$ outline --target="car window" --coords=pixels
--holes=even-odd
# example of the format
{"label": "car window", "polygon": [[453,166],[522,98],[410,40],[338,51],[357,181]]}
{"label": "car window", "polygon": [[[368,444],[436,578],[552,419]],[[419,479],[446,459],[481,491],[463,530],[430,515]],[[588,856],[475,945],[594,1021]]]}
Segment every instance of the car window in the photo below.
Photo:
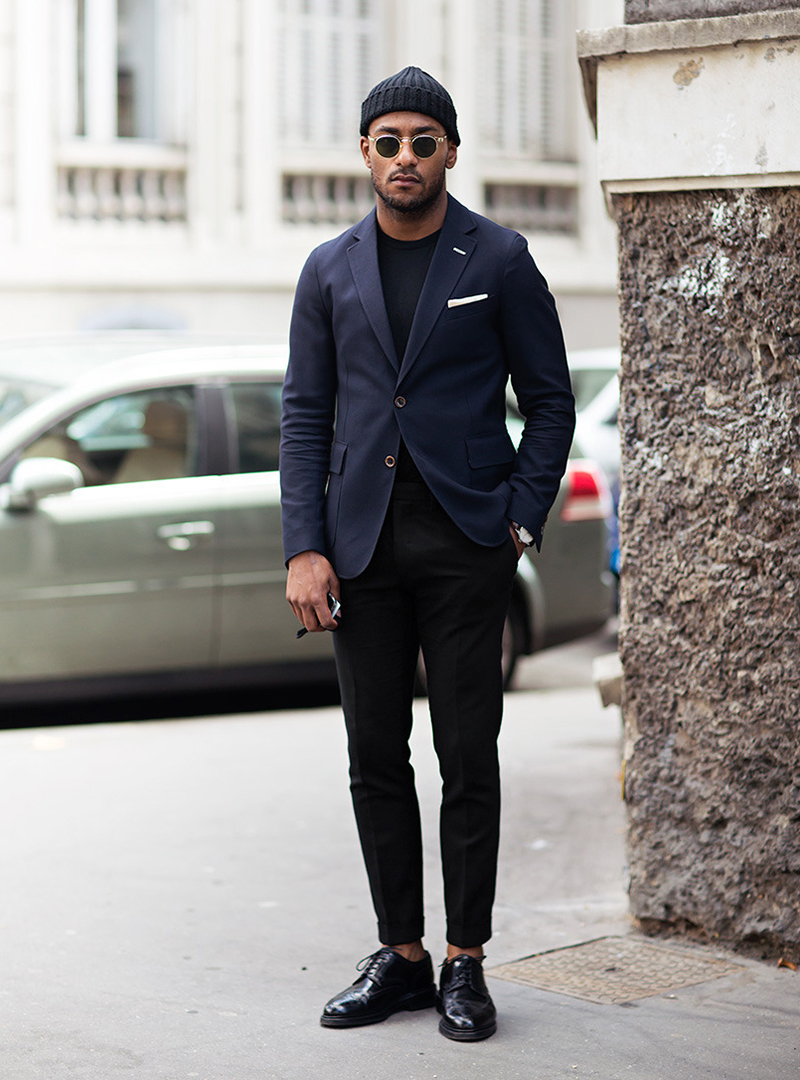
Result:
{"label": "car window", "polygon": [[281,403],[281,384],[261,382],[257,383],[237,383],[230,386],[239,462],[239,472],[277,471],[279,450]]}
{"label": "car window", "polygon": [[509,403],[507,410],[506,421],[506,427],[513,442],[515,447],[518,447],[521,440],[524,428],[524,421],[518,410]]}
{"label": "car window", "polygon": [[0,427],[6,423],[36,401],[52,392],[53,387],[33,382],[13,381],[0,378]]}
{"label": "car window", "polygon": [[81,468],[86,486],[95,485],[176,478],[195,474],[197,458],[197,426],[194,393],[191,387],[168,387],[117,395],[97,402],[66,418],[41,435],[23,451],[22,457],[54,457],[69,461]]}
{"label": "car window", "polygon": [[609,382],[616,373],[616,369],[594,368],[579,368],[570,371],[573,392],[577,411],[584,409],[600,392]]}

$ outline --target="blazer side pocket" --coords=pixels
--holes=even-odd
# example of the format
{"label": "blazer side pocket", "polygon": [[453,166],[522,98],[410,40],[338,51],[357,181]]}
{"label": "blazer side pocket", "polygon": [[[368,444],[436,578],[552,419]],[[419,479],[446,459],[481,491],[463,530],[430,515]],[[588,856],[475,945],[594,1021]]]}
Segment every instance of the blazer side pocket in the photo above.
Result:
{"label": "blazer side pocket", "polygon": [[348,444],[340,441],[334,441],[331,449],[329,469],[329,474],[341,474],[343,471],[344,463]]}
{"label": "blazer side pocket", "polygon": [[329,546],[333,544],[336,535],[342,485],[342,477],[348,444],[340,441],[334,441],[331,450],[328,481],[327,486],[324,511],[326,539]]}
{"label": "blazer side pocket", "polygon": [[507,431],[489,434],[469,436],[465,439],[469,463],[471,468],[481,468],[513,461],[516,456],[516,451],[513,443]]}
{"label": "blazer side pocket", "polygon": [[471,476],[471,487],[489,492],[509,476],[512,465],[516,458],[516,449],[507,431],[489,434],[469,436],[465,441]]}

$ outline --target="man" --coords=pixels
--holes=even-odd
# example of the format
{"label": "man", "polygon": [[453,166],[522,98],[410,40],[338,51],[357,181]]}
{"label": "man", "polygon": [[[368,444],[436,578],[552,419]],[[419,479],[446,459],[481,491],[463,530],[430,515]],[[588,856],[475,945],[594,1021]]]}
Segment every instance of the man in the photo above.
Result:
{"label": "man", "polygon": [[[361,148],[376,194],[376,208],[362,222],[313,251],[297,283],[283,411],[281,473],[288,602],[308,632],[332,631],[349,746],[352,799],[383,947],[370,957],[355,984],[328,1001],[321,1018],[323,1026],[346,1027],[381,1021],[396,1011],[438,1006],[442,1034],[462,1042],[487,1038],[496,1030],[496,1015],[480,966],[491,931],[499,830],[498,736],[502,710],[501,637],[516,564],[526,544],[541,542],[543,526],[564,470],[574,425],[574,411],[560,327],[552,299],[520,236],[470,212],[446,193],[445,172],[455,165],[459,141],[454,104],[445,88],[419,68],[409,67],[374,87],[362,105]],[[423,947],[422,853],[419,814],[409,750],[415,672],[420,646],[425,664],[434,741],[443,780],[440,826],[448,943],[437,996],[430,956]],[[506,387],[509,376],[526,424],[517,450],[505,429]],[[332,618],[332,603],[341,602],[340,619]]]}

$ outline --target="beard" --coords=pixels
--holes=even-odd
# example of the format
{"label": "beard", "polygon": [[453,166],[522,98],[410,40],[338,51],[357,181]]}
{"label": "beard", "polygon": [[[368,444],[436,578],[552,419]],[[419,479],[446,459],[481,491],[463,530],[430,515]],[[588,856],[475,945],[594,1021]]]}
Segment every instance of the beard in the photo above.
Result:
{"label": "beard", "polygon": [[378,197],[389,211],[396,217],[401,217],[406,220],[417,220],[425,217],[430,208],[438,202],[444,189],[446,170],[442,169],[441,173],[433,178],[427,186],[421,185],[422,189],[416,194],[407,198],[401,198],[385,190],[376,180],[374,173],[371,174],[373,187]]}

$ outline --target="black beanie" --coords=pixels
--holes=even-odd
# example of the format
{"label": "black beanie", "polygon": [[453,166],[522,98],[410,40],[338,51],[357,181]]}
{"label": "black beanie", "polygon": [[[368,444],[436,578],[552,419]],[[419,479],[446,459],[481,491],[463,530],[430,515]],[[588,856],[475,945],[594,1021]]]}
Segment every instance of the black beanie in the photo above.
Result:
{"label": "black beanie", "polygon": [[449,139],[457,146],[460,142],[456,122],[456,113],[451,97],[445,88],[433,77],[417,67],[409,66],[398,73],[377,84],[368,94],[362,105],[360,134],[365,137],[373,120],[388,113],[399,111],[409,111],[421,113],[431,117],[441,123]]}

